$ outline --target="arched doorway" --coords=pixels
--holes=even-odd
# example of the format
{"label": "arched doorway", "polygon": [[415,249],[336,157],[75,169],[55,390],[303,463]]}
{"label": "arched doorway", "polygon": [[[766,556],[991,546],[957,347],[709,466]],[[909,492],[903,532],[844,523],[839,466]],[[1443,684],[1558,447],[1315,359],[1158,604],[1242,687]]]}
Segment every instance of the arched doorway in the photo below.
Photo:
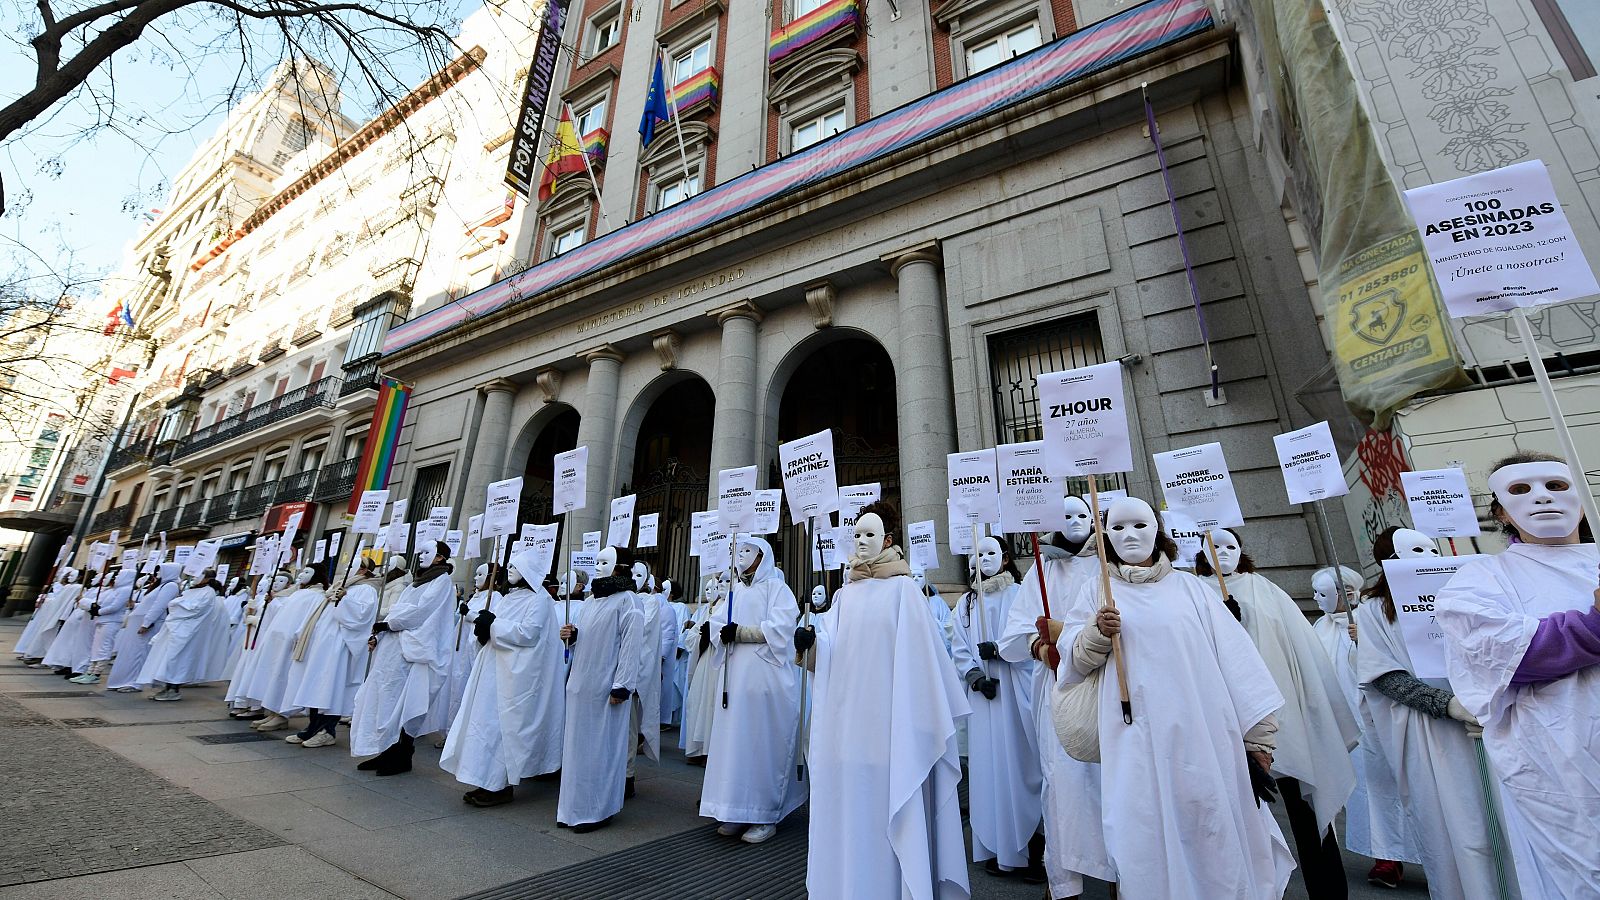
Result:
{"label": "arched doorway", "polygon": [[553,491],[553,456],[576,448],[580,414],[572,407],[565,407],[543,425],[533,443],[526,460],[519,512],[520,522],[530,524],[548,524],[557,520],[552,511]]}
{"label": "arched doorway", "polygon": [[637,551],[639,556],[649,563],[659,578],[672,578],[692,595],[697,568],[690,554],[691,514],[708,508],[710,449],[716,397],[708,384],[699,377],[687,377],[668,386],[651,402],[640,423],[635,444],[631,474],[617,494],[637,493],[635,516],[659,513],[658,546]]}
{"label": "arched doorway", "polygon": [[[878,342],[864,336],[836,339],[809,352],[792,371],[784,387],[778,413],[778,444],[831,428],[840,486],[879,483],[882,498],[899,506],[898,430],[894,367],[888,353]],[[809,583],[811,569],[805,544],[790,521],[785,504],[780,532],[771,537],[784,571],[798,584]],[[769,466],[768,484],[782,486],[774,445]]]}

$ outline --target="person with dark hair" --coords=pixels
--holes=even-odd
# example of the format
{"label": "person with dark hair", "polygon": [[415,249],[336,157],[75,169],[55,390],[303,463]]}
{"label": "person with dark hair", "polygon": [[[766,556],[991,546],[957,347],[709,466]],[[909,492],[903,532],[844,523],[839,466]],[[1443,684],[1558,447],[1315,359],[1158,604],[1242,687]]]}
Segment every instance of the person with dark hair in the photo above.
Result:
{"label": "person with dark hair", "polygon": [[[1347,897],[1348,891],[1340,848],[1333,832],[1334,820],[1352,793],[1357,778],[1349,754],[1360,738],[1359,726],[1344,700],[1333,666],[1311,626],[1291,597],[1270,580],[1256,572],[1256,565],[1233,530],[1215,530],[1211,537],[1232,608],[1265,662],[1285,703],[1278,713],[1277,746],[1271,771],[1284,800],[1308,896],[1314,899]],[[1208,588],[1221,592],[1206,552],[1196,557],[1196,571]]]}
{"label": "person with dark hair", "polygon": [[1483,748],[1499,775],[1509,845],[1524,898],[1590,898],[1600,896],[1600,871],[1595,836],[1600,817],[1600,589],[1596,588],[1600,557],[1590,535],[1579,492],[1590,490],[1585,477],[1570,470],[1566,462],[1546,454],[1522,453],[1503,459],[1492,468],[1487,484],[1495,496],[1491,511],[1516,541],[1505,551],[1464,564],[1436,598],[1437,621],[1445,633],[1447,672],[1462,704],[1483,723]]}
{"label": "person with dark hair", "polygon": [[352,756],[371,756],[356,767],[386,777],[411,770],[415,738],[445,729],[449,724],[443,690],[453,647],[454,584],[449,577],[449,548],[441,541],[424,542],[417,548],[415,578],[374,625],[368,644],[372,665],[355,697],[350,739]]}
{"label": "person with dark hair", "polygon": [[[1432,898],[1492,898],[1500,897],[1490,836],[1491,815],[1478,784],[1478,763],[1472,741],[1482,727],[1443,680],[1424,682],[1416,677],[1386,576],[1382,576],[1364,593],[1368,599],[1355,610],[1357,673],[1374,726],[1373,733],[1393,774],[1415,830]],[[1374,539],[1372,553],[1375,561],[1431,555],[1432,541],[1408,539],[1409,530],[1391,526]]]}
{"label": "person with dark hair", "polygon": [[[1081,585],[1059,623],[1051,627],[1061,661],[1054,698],[1057,716],[1068,716],[1073,688],[1102,669],[1094,710],[1102,777],[1102,816],[1106,845],[1123,895],[1168,900],[1278,900],[1283,894],[1294,863],[1270,810],[1261,806],[1275,750],[1276,712],[1285,702],[1247,633],[1197,576],[1173,569],[1177,547],[1164,533],[1159,516],[1143,499],[1123,498],[1111,503],[1105,520],[1106,557],[1114,606],[1104,597],[1101,579]],[[1129,725],[1120,697],[1118,671],[1124,664],[1133,718]]]}
{"label": "person with dark hair", "polygon": [[950,898],[970,895],[957,790],[961,773],[956,727],[970,712],[966,695],[935,632],[925,601],[913,582],[898,543],[899,516],[893,506],[879,500],[862,508],[854,523],[854,550],[847,564],[848,584],[838,590],[829,609],[795,632],[794,642],[803,662],[816,672],[809,750],[811,789],[807,888],[813,898]]}
{"label": "person with dark hair", "polygon": [[310,749],[334,745],[338,721],[353,712],[355,695],[364,677],[365,645],[378,609],[381,585],[374,560],[359,556],[350,562],[356,576],[335,590],[325,592],[295,640],[285,694],[290,705],[307,710],[309,721],[304,729],[285,738],[286,742]]}
{"label": "person with dark hair", "polygon": [[180,690],[183,685],[209,682],[219,679],[226,664],[225,641],[227,618],[213,569],[206,569],[168,603],[168,611],[159,633],[152,639],[149,654],[139,677],[141,684],[162,684],[163,688],[149,699],[164,701],[181,700]]}

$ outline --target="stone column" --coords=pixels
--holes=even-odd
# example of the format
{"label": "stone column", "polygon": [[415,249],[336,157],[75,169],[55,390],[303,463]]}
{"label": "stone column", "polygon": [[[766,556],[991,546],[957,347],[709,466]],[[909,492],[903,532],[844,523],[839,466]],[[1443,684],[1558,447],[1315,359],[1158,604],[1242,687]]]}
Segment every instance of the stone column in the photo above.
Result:
{"label": "stone column", "polygon": [[616,436],[621,363],[625,356],[612,344],[605,344],[579,354],[589,367],[584,401],[576,442],[578,446],[588,446],[588,460],[586,506],[573,515],[572,545],[575,549],[582,532],[599,530],[608,517]]}
{"label": "stone column", "polygon": [[709,486],[713,497],[717,489],[717,473],[723,469],[756,464],[757,404],[757,332],[763,313],[747,300],[711,312],[722,328],[721,354],[715,391],[715,409],[710,456]]}
{"label": "stone column", "polygon": [[[944,526],[948,493],[946,474],[947,455],[957,450],[948,326],[942,287],[941,260],[937,245],[930,242],[884,258],[897,281],[897,310],[900,339],[896,359],[895,383],[897,399],[902,522],[933,520]],[[947,565],[940,569],[941,579],[930,573],[930,580],[960,582],[959,567]]]}
{"label": "stone column", "polygon": [[[512,405],[520,386],[505,378],[498,378],[477,386],[477,390],[484,395],[484,408],[471,452],[465,483],[465,493],[456,519],[458,528],[466,532],[468,518],[484,512],[487,484],[500,479],[509,438]],[[426,518],[427,510],[421,510],[418,518]]]}

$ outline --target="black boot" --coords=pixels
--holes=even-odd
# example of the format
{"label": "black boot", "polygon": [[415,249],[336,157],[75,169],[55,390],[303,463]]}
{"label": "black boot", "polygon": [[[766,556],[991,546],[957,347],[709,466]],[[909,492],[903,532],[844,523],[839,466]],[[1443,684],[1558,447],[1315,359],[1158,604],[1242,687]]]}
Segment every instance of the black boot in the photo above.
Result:
{"label": "black boot", "polygon": [[632,799],[635,795],[635,779],[632,777],[627,777],[625,783],[625,790],[624,795],[625,799]]}
{"label": "black boot", "polygon": [[1044,865],[1045,838],[1042,833],[1036,833],[1029,841],[1029,862],[1027,868],[1022,871],[1021,876],[1023,881],[1028,884],[1045,884],[1048,880],[1048,875]]}
{"label": "black boot", "polygon": [[391,758],[376,769],[375,774],[381,777],[401,774],[411,771],[414,748],[414,742],[411,736],[402,731],[398,742],[389,749],[395,752]]}

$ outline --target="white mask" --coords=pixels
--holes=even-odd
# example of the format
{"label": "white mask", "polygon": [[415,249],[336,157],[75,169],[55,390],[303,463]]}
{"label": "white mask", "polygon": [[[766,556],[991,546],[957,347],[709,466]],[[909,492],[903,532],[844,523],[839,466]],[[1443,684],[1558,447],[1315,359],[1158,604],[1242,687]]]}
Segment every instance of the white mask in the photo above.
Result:
{"label": "white mask", "polygon": [[1092,513],[1087,503],[1077,496],[1068,496],[1063,499],[1067,524],[1062,534],[1069,543],[1080,544],[1088,539],[1094,528]]}
{"label": "white mask", "polygon": [[1159,531],[1156,514],[1149,504],[1139,498],[1121,498],[1110,505],[1106,520],[1107,539],[1118,556],[1128,565],[1140,565],[1153,556]]}
{"label": "white mask", "polygon": [[643,591],[646,587],[649,576],[649,570],[647,565],[642,562],[634,562],[631,568],[631,574],[634,586],[636,591]]}
{"label": "white mask", "polygon": [[417,561],[419,571],[433,566],[437,559],[437,549],[432,542],[422,542],[417,549]]}
{"label": "white mask", "polygon": [[287,588],[290,582],[288,576],[284,574],[279,574],[274,577],[272,584],[275,593],[281,592]]}
{"label": "white mask", "polygon": [[761,550],[752,544],[742,543],[737,547],[736,558],[736,563],[739,573],[746,575],[751,574],[759,564],[761,556]]}
{"label": "white mask", "polygon": [[296,575],[296,584],[300,586],[305,586],[310,583],[314,576],[313,570],[309,568],[304,568]]}
{"label": "white mask", "polygon": [[387,565],[389,570],[397,572],[406,570],[407,564],[404,556],[394,555],[389,557]]}
{"label": "white mask", "polygon": [[1215,547],[1218,565],[1221,573],[1225,576],[1234,574],[1237,569],[1242,551],[1237,538],[1231,531],[1223,530],[1217,530],[1210,533]]}
{"label": "white mask", "polygon": [[927,579],[925,571],[919,570],[913,570],[911,574],[912,579],[919,589],[925,588],[927,583]]}
{"label": "white mask", "polygon": [[1491,474],[1488,483],[1496,498],[1520,533],[1526,536],[1543,539],[1566,538],[1578,530],[1583,514],[1580,496],[1569,467],[1563,462],[1537,461],[1504,466]]}
{"label": "white mask", "polygon": [[857,518],[853,527],[854,531],[855,555],[858,559],[870,559],[882,552],[887,542],[882,519],[877,513],[868,513]]}
{"label": "white mask", "polygon": [[609,577],[614,573],[617,563],[617,552],[615,548],[609,546],[600,550],[598,554],[595,567],[597,576],[602,578]]}
{"label": "white mask", "polygon": [[513,563],[506,567],[507,580],[513,584],[524,584],[524,578],[521,572]]}
{"label": "white mask", "polygon": [[[1330,614],[1339,611],[1338,584],[1334,569],[1330,567],[1316,571],[1313,576],[1312,582],[1314,598],[1319,607],[1326,613]],[[1339,578],[1342,578],[1345,590],[1344,609],[1352,609],[1355,605],[1363,580],[1359,573],[1345,567],[1339,567]]]}
{"label": "white mask", "polygon": [[227,586],[227,593],[231,594],[236,591],[239,584],[239,578],[235,577],[230,579]]}
{"label": "white mask", "polygon": [[1401,528],[1393,534],[1394,552],[1394,558],[1399,559],[1441,555],[1434,540],[1419,532],[1412,529]]}
{"label": "white mask", "polygon": [[820,606],[825,602],[826,594],[824,587],[820,584],[813,587],[810,596],[810,601],[813,606]]}
{"label": "white mask", "polygon": [[666,597],[670,599],[672,595],[672,583],[669,579],[661,581],[661,593]]}
{"label": "white mask", "polygon": [[1003,564],[1002,550],[997,540],[992,537],[984,537],[978,542],[977,549],[978,570],[981,575],[986,578],[992,577],[999,573]]}
{"label": "white mask", "polygon": [[474,575],[474,584],[476,588],[483,589],[487,583],[488,577],[488,564],[480,564],[476,569]]}

